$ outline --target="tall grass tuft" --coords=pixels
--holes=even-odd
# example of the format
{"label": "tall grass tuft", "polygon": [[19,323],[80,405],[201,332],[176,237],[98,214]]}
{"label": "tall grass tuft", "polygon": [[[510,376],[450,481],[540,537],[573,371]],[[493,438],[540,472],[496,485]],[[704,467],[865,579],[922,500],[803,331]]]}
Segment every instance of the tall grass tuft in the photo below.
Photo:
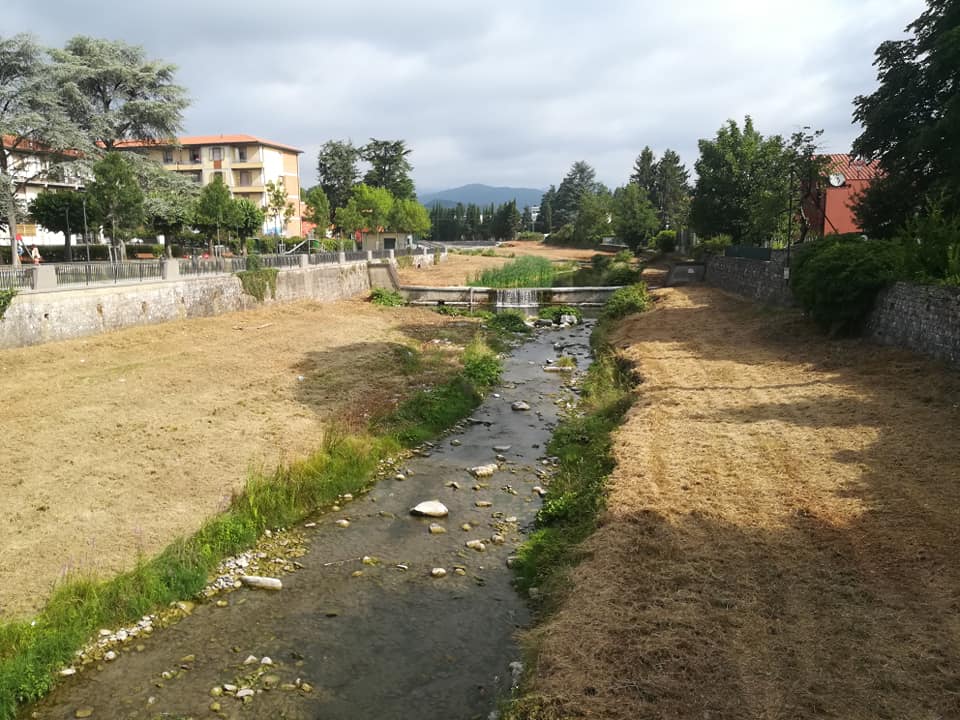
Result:
{"label": "tall grass tuft", "polygon": [[545,258],[533,256],[523,256],[498,268],[491,268],[478,273],[473,278],[469,284],[478,287],[505,288],[541,287],[551,287],[556,273],[556,269],[552,262]]}

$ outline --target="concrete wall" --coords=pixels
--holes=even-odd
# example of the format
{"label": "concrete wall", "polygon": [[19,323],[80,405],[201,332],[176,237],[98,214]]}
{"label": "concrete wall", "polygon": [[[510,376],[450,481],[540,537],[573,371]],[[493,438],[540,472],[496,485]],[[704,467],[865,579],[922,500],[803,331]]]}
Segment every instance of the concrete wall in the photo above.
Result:
{"label": "concrete wall", "polygon": [[707,264],[705,279],[707,283],[733,293],[767,304],[790,306],[795,304],[788,280],[784,278],[785,254],[774,252],[771,261],[762,261],[744,258],[718,256],[710,258]]}
{"label": "concrete wall", "polygon": [[877,342],[904,347],[960,366],[960,288],[920,286],[897,282],[879,295],[867,324],[867,335]]}
{"label": "concrete wall", "polygon": [[[21,294],[16,296],[0,322],[0,350],[91,335],[133,326],[154,324],[174,320],[216,315],[255,307],[259,302],[242,292],[239,279],[231,275],[215,275],[202,277],[132,285],[100,286],[75,290]],[[286,302],[304,299],[330,301],[352,296],[371,289],[366,261],[342,265],[328,265],[281,271],[278,276],[277,298],[265,302]]]}
{"label": "concrete wall", "polygon": [[[412,304],[434,305],[442,303],[459,306],[484,305],[496,306],[498,289],[478,287],[451,287],[401,286],[398,291]],[[618,287],[571,287],[567,288],[530,288],[536,295],[537,302],[541,305],[602,305]]]}

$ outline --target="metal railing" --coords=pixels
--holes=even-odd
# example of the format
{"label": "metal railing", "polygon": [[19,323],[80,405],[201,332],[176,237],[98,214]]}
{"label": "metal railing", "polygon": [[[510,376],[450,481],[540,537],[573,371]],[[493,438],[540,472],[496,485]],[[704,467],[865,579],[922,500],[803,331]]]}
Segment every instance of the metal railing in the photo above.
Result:
{"label": "metal railing", "polygon": [[385,259],[391,257],[391,250],[373,250],[372,253],[372,257],[376,259]]}
{"label": "metal railing", "polygon": [[396,249],[394,252],[396,257],[411,255],[415,253],[414,249],[410,247],[404,247],[406,248]]}
{"label": "metal railing", "polygon": [[60,263],[54,264],[58,286],[76,284],[135,282],[158,280],[163,279],[163,266],[162,261],[127,261],[118,263],[102,262],[80,263]]}
{"label": "metal railing", "polygon": [[22,267],[18,268],[11,266],[7,267],[0,267],[0,290],[21,289],[33,289],[34,273],[31,267]]}
{"label": "metal railing", "polygon": [[246,258],[196,258],[179,260],[179,271],[181,276],[192,275],[228,274],[242,271],[246,269]]}
{"label": "metal railing", "polygon": [[309,263],[310,265],[338,263],[339,259],[339,253],[335,252],[316,252],[309,255]]}
{"label": "metal railing", "polygon": [[344,253],[346,261],[353,261],[366,260],[367,256],[366,251],[352,251]]}
{"label": "metal railing", "polygon": [[300,255],[286,255],[270,254],[268,255],[259,255],[263,267],[280,268],[300,267]]}

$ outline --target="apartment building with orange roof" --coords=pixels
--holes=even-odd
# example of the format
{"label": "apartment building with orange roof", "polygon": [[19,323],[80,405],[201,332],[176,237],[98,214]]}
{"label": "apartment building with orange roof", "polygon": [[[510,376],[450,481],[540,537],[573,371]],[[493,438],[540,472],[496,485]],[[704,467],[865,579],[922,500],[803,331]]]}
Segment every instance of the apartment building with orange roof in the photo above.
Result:
{"label": "apartment building with orange roof", "polygon": [[300,207],[299,156],[303,151],[297,148],[250,135],[240,134],[224,134],[203,136],[185,136],[166,142],[127,141],[117,145],[121,149],[135,149],[143,151],[152,159],[162,164],[165,169],[185,175],[201,185],[207,185],[219,176],[235,197],[248,199],[267,211],[267,182],[271,181],[282,184],[295,211],[284,227],[279,228],[275,219],[268,216],[263,227],[264,234],[277,234],[290,237],[303,235]]}

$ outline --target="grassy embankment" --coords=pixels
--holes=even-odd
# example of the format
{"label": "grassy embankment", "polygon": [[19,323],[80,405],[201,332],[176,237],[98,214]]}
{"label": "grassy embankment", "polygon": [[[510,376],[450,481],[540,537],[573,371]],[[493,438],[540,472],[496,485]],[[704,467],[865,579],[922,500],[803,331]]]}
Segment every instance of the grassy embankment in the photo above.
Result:
{"label": "grassy embankment", "polygon": [[[542,613],[548,613],[559,605],[564,596],[566,571],[580,560],[579,546],[596,528],[598,516],[605,504],[607,478],[614,467],[611,446],[613,433],[621,423],[634,398],[632,390],[635,380],[631,367],[624,363],[607,341],[611,324],[631,313],[647,311],[652,303],[643,282],[618,290],[609,300],[591,337],[595,358],[583,382],[581,400],[575,412],[569,414],[557,428],[548,447],[548,453],[560,459],[558,471],[551,482],[548,497],[537,517],[537,527],[517,553],[516,583],[522,591],[538,588],[537,602]],[[537,718],[536,696],[522,693],[505,708],[505,717],[516,720]],[[536,657],[536,648],[529,648],[531,657]]]}
{"label": "grassy embankment", "polygon": [[[495,335],[487,337],[478,334],[462,353],[462,367],[446,382],[416,393],[362,432],[329,431],[322,447],[306,459],[265,474],[251,474],[242,492],[235,494],[227,511],[208,520],[195,534],[175,541],[156,557],[140,561],[134,569],[110,579],[73,578],[60,585],[40,613],[31,620],[0,623],[0,720],[12,720],[19,705],[43,697],[55,683],[57,670],[73,662],[74,653],[88,641],[99,628],[123,625],[174,601],[193,597],[203,589],[218,562],[253,545],[265,529],[289,525],[334,502],[342,493],[356,493],[369,486],[380,461],[437,434],[471,412],[481,400],[483,392],[499,380],[502,363],[486,341],[501,342]],[[410,365],[417,365],[420,358],[410,355]]]}

